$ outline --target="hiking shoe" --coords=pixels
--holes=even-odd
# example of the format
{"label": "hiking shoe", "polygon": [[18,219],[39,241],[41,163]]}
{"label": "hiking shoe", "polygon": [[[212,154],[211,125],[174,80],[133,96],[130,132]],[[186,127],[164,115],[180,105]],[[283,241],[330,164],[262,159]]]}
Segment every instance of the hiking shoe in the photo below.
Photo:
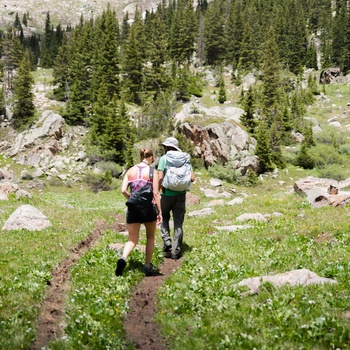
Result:
{"label": "hiking shoe", "polygon": [[164,242],[163,251],[165,253],[167,253],[171,251],[172,247],[171,241],[169,240],[168,240]]}
{"label": "hiking shoe", "polygon": [[167,258],[171,258],[171,251],[172,247],[171,240],[168,240],[164,242],[163,250],[164,254],[164,257]]}
{"label": "hiking shoe", "polygon": [[156,271],[155,270],[152,264],[151,264],[148,266],[144,265],[143,270],[143,271],[145,275],[146,276],[150,276],[154,275]]}
{"label": "hiking shoe", "polygon": [[121,276],[123,275],[123,271],[126,265],[126,260],[123,258],[119,258],[121,259],[118,259],[116,270],[115,272],[116,276]]}
{"label": "hiking shoe", "polygon": [[177,260],[178,259],[182,257],[182,253],[181,250],[176,250],[175,253],[171,253],[171,259]]}

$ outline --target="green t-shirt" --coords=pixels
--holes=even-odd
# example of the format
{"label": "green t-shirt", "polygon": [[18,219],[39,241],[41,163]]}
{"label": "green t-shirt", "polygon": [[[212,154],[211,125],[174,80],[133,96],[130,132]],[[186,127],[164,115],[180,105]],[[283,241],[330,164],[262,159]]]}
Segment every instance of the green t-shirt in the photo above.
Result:
{"label": "green t-shirt", "polygon": [[[166,155],[163,155],[160,159],[159,161],[157,170],[159,171],[163,171],[165,176],[166,171],[165,166],[166,168]],[[167,196],[173,196],[181,194],[185,194],[187,192],[185,191],[174,191],[163,187],[164,191],[162,194],[162,195]]]}

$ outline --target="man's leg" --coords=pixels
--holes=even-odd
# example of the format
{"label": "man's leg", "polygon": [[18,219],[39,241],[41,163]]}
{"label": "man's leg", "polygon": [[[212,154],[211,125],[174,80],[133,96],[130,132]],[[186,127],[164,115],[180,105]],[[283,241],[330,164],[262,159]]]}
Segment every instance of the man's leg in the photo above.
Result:
{"label": "man's leg", "polygon": [[162,214],[163,220],[161,224],[161,235],[164,242],[164,250],[166,249],[168,252],[171,248],[171,240],[169,223],[170,219],[170,212],[172,209],[172,207],[174,199],[173,197],[166,196],[162,196],[161,199],[161,204]]}
{"label": "man's leg", "polygon": [[179,258],[181,255],[181,247],[183,239],[183,226],[184,218],[186,211],[186,194],[181,194],[176,196],[172,211],[173,212],[174,226],[174,236],[172,248],[172,258]]}

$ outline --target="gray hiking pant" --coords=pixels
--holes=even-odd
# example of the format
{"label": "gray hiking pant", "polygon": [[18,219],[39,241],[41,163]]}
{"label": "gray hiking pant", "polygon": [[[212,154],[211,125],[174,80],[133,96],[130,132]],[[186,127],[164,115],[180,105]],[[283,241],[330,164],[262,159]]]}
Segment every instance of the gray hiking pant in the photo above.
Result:
{"label": "gray hiking pant", "polygon": [[164,242],[171,240],[169,222],[171,214],[172,213],[174,224],[174,235],[172,245],[172,253],[176,253],[176,250],[180,250],[183,239],[183,228],[182,228],[186,211],[186,194],[184,193],[174,196],[166,196],[162,195],[161,200],[161,205],[163,220],[161,226],[161,235]]}

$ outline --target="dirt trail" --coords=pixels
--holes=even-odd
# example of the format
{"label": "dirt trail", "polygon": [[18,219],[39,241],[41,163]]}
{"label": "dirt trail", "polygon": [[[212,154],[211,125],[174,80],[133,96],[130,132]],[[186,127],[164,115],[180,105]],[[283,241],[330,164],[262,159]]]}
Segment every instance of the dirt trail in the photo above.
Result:
{"label": "dirt trail", "polygon": [[79,258],[89,250],[97,241],[106,228],[105,221],[100,221],[95,223],[95,227],[86,238],[79,243],[76,247],[72,249],[70,255],[59,264],[52,272],[52,280],[48,283],[49,287],[47,289],[43,300],[41,304],[37,325],[37,335],[33,344],[31,345],[30,350],[38,350],[45,346],[52,340],[61,338],[64,334],[63,326],[64,318],[64,307],[65,297],[69,291],[70,273],[70,269]]}
{"label": "dirt trail", "polygon": [[[48,287],[41,305],[37,323],[37,335],[35,340],[28,350],[38,350],[43,348],[52,340],[61,338],[64,334],[64,308],[65,298],[69,291],[70,275],[70,269],[79,258],[92,248],[104,231],[109,228],[119,232],[124,231],[125,227],[117,223],[107,227],[105,221],[98,221],[89,236],[79,243],[76,247],[71,250],[71,254],[58,265],[52,272],[52,280],[48,283]],[[156,324],[153,321],[153,317],[156,311],[156,300],[157,290],[167,277],[177,268],[181,265],[182,259],[176,260],[166,259],[161,266],[159,275],[144,278],[136,287],[129,303],[130,308],[130,312],[126,315],[124,325],[128,342],[133,343],[136,349],[149,350],[166,350],[163,341]]]}
{"label": "dirt trail", "polygon": [[140,284],[136,288],[129,304],[130,310],[125,319],[124,323],[124,327],[127,334],[127,340],[132,343],[133,343],[136,349],[149,350],[165,350],[166,348],[156,323],[152,320],[156,312],[157,290],[164,282],[166,278],[172,274],[174,270],[180,266],[182,262],[182,258],[178,260],[166,259],[160,268],[160,274],[158,275],[144,278]]}

